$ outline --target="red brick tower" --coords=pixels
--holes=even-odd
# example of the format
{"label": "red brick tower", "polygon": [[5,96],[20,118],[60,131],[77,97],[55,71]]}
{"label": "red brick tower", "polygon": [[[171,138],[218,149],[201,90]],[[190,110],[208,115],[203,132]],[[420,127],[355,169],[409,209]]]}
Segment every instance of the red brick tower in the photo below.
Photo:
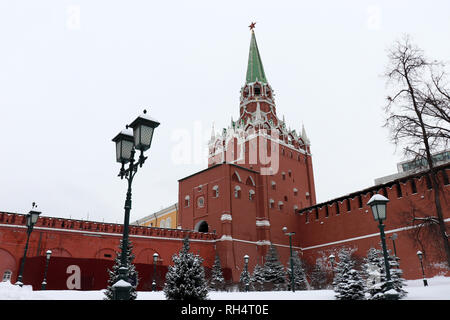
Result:
{"label": "red brick tower", "polygon": [[[235,121],[231,120],[230,126],[217,135],[213,128],[209,145],[208,168],[197,173],[179,180],[179,197],[180,219],[182,228],[203,231],[216,232],[220,239],[216,247],[223,265],[233,270],[233,280],[238,281],[243,264],[243,255],[250,255],[250,271],[256,263],[262,264],[268,245],[272,244],[276,245],[283,263],[287,262],[289,254],[289,240],[281,230],[285,225],[290,231],[299,230],[297,209],[311,206],[316,203],[310,144],[304,129],[299,133],[288,128],[284,119],[280,120],[277,116],[273,90],[269,84],[265,75],[254,32],[252,29],[246,80],[245,85],[241,88],[240,103],[240,117]],[[299,236],[293,239],[294,248],[300,249]]]}

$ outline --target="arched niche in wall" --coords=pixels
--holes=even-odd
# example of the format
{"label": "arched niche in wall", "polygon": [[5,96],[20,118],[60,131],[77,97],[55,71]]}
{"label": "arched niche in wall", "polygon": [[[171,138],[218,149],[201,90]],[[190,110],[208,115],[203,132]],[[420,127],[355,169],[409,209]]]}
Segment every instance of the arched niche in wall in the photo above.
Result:
{"label": "arched niche in wall", "polygon": [[204,220],[200,220],[195,226],[194,230],[198,232],[208,232],[209,228],[208,223]]}

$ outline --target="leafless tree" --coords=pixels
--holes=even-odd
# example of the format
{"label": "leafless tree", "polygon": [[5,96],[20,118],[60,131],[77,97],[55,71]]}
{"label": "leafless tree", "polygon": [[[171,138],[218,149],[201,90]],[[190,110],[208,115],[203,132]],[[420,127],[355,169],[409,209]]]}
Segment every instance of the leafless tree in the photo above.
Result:
{"label": "leafless tree", "polygon": [[435,212],[436,216],[430,217],[437,221],[449,268],[450,268],[450,252],[449,237],[447,233],[442,211],[441,198],[443,191],[442,182],[439,181],[432,157],[432,152],[446,148],[448,144],[450,135],[450,92],[446,78],[445,64],[427,59],[421,49],[411,43],[409,36],[405,36],[393,45],[388,54],[389,62],[385,76],[392,92],[387,98],[388,102],[385,107],[386,117],[385,127],[390,129],[392,142],[398,147],[403,148],[406,157],[413,155],[415,160],[420,161],[425,160],[429,170],[434,196]]}
{"label": "leafless tree", "polygon": [[[399,214],[404,223],[413,227],[406,232],[406,233],[411,240],[415,242],[418,247],[427,257],[430,244],[440,243],[441,235],[439,231],[439,220],[434,216],[430,215],[428,209],[419,208],[412,200],[408,200],[409,205],[402,211]],[[445,254],[443,246],[438,246],[435,255],[440,258],[445,257]]]}

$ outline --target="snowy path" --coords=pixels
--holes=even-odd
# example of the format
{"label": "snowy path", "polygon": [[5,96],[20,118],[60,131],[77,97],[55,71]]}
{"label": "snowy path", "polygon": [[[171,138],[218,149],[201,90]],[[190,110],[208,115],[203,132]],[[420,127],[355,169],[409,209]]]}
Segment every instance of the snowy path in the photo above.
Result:
{"label": "snowy path", "polygon": [[[0,300],[103,300],[104,296],[103,291],[50,290],[44,291],[33,291],[30,286],[19,287],[12,285],[8,282],[0,282]],[[294,293],[285,291],[279,292],[211,292],[209,294],[209,299],[214,300],[334,300],[334,291],[330,290],[311,290],[307,291],[298,291]],[[421,279],[417,280],[408,280],[405,288],[408,294],[405,300],[450,300],[450,277],[436,277],[428,280],[429,287],[424,287]],[[138,292],[138,300],[165,300],[163,292]]]}

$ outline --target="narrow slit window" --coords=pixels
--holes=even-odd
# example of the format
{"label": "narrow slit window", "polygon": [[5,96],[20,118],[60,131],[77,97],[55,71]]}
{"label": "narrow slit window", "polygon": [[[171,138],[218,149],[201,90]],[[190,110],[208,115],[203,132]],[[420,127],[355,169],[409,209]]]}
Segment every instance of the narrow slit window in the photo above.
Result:
{"label": "narrow slit window", "polygon": [[449,181],[446,169],[443,169],[442,171],[444,184],[447,185],[449,184]]}
{"label": "narrow slit window", "polygon": [[432,184],[431,179],[429,175],[424,176],[426,177],[426,183],[428,191],[430,189],[432,189]]}
{"label": "narrow slit window", "polygon": [[409,180],[411,181],[411,189],[413,194],[417,193],[417,189],[414,177],[413,179]]}
{"label": "narrow slit window", "polygon": [[396,185],[397,193],[397,197],[400,198],[402,197],[402,191],[401,186],[399,182],[398,181]]}

